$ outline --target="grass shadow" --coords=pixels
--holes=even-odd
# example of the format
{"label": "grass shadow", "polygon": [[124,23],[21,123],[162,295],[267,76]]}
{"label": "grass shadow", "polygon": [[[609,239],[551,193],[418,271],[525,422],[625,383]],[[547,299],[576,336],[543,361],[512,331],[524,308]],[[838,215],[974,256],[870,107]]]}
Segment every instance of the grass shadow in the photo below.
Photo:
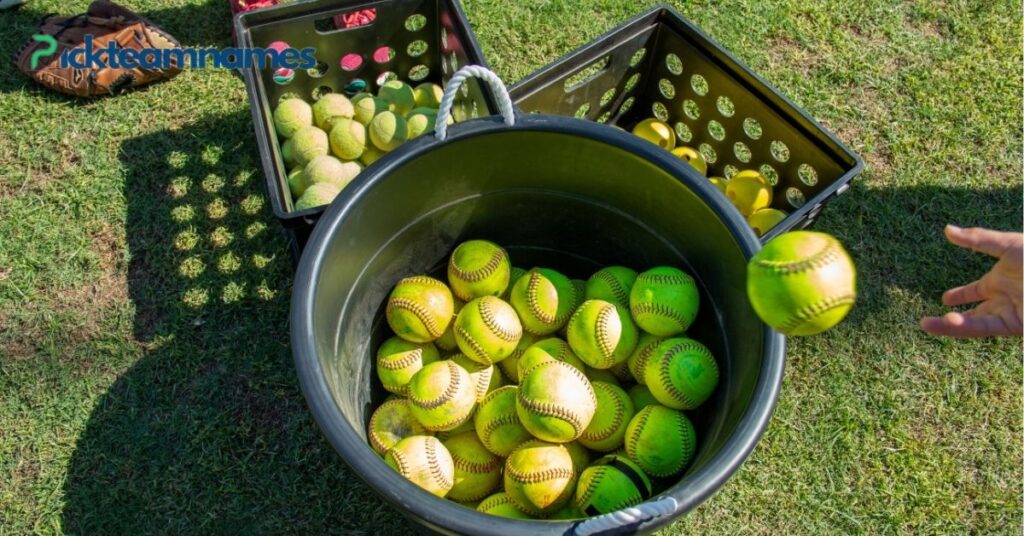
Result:
{"label": "grass shadow", "polygon": [[829,205],[814,229],[834,234],[845,245],[858,267],[858,303],[846,321],[858,324],[892,305],[895,293],[916,296],[935,307],[933,313],[941,312],[941,295],[945,290],[975,280],[991,268],[995,259],[949,244],[942,231],[947,223],[964,227],[979,226],[1008,231],[1020,231],[1022,227],[1021,214],[1024,209],[1019,184],[994,187],[965,187],[915,186],[868,188],[856,180],[852,189]]}
{"label": "grass shadow", "polygon": [[120,158],[125,169],[129,254],[129,295],[135,306],[135,336],[146,352],[97,402],[70,460],[64,494],[63,526],[68,532],[85,534],[220,533],[355,533],[410,532],[409,522],[371,492],[341,461],[311,420],[293,371],[288,335],[288,315],[292,268],[286,245],[265,201],[249,113],[240,111],[131,139],[121,147]]}

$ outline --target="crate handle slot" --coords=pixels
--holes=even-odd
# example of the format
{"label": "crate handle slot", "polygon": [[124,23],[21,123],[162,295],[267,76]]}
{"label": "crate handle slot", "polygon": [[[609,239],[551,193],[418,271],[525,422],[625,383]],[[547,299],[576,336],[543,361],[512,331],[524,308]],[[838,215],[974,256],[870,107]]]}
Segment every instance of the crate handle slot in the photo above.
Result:
{"label": "crate handle slot", "polygon": [[607,70],[611,63],[611,59],[609,55],[605,55],[569,77],[565,81],[563,87],[565,93],[570,93],[594,80]]}
{"label": "crate handle slot", "polygon": [[351,29],[364,27],[373,25],[376,19],[377,13],[377,8],[359,8],[317,19],[313,22],[314,28],[319,34],[329,34]]}
{"label": "crate handle slot", "polygon": [[[599,516],[591,518],[576,525],[573,530],[573,534],[584,536],[601,533],[612,532],[619,533],[634,532],[638,524],[671,514],[678,508],[678,502],[673,497],[666,497],[658,500],[644,503],[637,506],[627,508]],[[634,525],[633,529],[628,531],[623,530],[630,525]]]}
{"label": "crate handle slot", "polygon": [[458,70],[447,83],[436,120],[435,135],[439,140],[444,141],[447,136],[448,120],[456,97],[463,82],[470,77],[480,78],[487,83],[497,102],[500,114],[504,119],[506,125],[511,126],[515,125],[515,116],[513,106],[507,88],[498,76],[487,68],[477,65],[467,65]]}

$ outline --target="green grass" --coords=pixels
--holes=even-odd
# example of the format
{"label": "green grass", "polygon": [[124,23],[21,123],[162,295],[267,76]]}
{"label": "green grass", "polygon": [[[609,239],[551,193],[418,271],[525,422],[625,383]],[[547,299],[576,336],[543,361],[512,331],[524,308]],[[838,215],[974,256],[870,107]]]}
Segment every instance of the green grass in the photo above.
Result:
{"label": "green grass", "polygon": [[[229,72],[200,71],[118,98],[80,102],[41,91],[8,67],[0,76],[0,535],[21,533],[408,532],[410,526],[342,464],[309,417],[291,365],[287,320],[292,264],[265,197],[243,83]],[[955,341],[930,338],[916,330],[917,318],[938,312],[941,291],[980,276],[991,261],[946,245],[939,232],[945,222],[1020,230],[1022,209],[1020,4],[1007,1],[704,0],[676,4],[680,10],[863,155],[868,167],[851,191],[827,206],[816,227],[840,237],[858,263],[860,302],[847,321],[826,335],[790,341],[785,384],[773,421],[752,457],[717,495],[668,529],[666,533],[1022,533],[1021,341]],[[506,80],[515,80],[640,11],[649,1],[465,0],[465,8],[492,66]],[[188,45],[228,45],[231,33],[226,1],[131,1]],[[20,10],[3,14],[0,56],[9,57],[44,12],[83,12],[87,2],[32,1]]]}

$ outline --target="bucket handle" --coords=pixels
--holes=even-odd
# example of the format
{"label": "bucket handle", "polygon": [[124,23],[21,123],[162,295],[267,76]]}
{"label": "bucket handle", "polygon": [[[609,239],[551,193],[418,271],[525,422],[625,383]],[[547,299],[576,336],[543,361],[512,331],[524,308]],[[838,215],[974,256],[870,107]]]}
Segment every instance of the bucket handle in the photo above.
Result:
{"label": "bucket handle", "polygon": [[660,517],[672,514],[678,508],[678,502],[673,497],[666,497],[658,500],[644,503],[637,506],[623,509],[586,520],[580,523],[574,527],[574,534],[581,536],[603,533],[631,533],[637,531],[635,525]]}
{"label": "bucket handle", "polygon": [[444,141],[447,136],[448,121],[457,94],[463,82],[468,78],[475,77],[484,80],[489,86],[497,102],[500,114],[504,119],[505,124],[511,126],[515,124],[515,115],[510,96],[504,84],[498,76],[487,68],[477,65],[467,65],[458,70],[447,83],[436,120],[435,133],[437,139]]}

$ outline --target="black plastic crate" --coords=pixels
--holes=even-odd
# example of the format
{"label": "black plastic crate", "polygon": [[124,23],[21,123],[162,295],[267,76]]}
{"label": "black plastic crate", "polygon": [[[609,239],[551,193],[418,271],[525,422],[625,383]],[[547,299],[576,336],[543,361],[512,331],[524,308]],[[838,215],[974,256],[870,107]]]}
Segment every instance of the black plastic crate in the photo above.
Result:
{"label": "black plastic crate", "polygon": [[809,226],[826,203],[849,188],[849,182],[864,169],[860,158],[802,110],[671,7],[661,5],[638,16],[514,84],[510,91],[514,103],[526,112],[579,117],[629,129],[642,119],[656,116],[674,127],[680,144],[698,148],[709,162],[708,176],[729,176],[741,169],[759,169],[774,186],[772,207],[787,211],[790,215],[762,238],[764,242],[785,231]]}
{"label": "black plastic crate", "polygon": [[[234,19],[239,46],[268,48],[272,43],[283,42],[296,49],[316,48],[317,68],[296,72],[293,79],[285,83],[275,82],[274,69],[252,67],[243,71],[268,193],[274,213],[284,226],[296,259],[325,206],[296,212],[287,184],[287,171],[280,152],[280,144],[273,125],[272,112],[282,97],[296,95],[311,102],[323,92],[352,92],[353,83],[365,82],[367,91],[375,93],[386,80],[398,78],[412,85],[432,81],[443,87],[458,68],[466,64],[488,65],[457,0],[384,0],[373,2],[340,2],[336,0],[311,0],[285,4],[270,8],[240,13]],[[468,118],[487,115],[493,107],[476,80],[468,80],[456,104],[463,106]],[[361,61],[353,69],[356,55]],[[389,159],[386,153],[380,160]]]}

